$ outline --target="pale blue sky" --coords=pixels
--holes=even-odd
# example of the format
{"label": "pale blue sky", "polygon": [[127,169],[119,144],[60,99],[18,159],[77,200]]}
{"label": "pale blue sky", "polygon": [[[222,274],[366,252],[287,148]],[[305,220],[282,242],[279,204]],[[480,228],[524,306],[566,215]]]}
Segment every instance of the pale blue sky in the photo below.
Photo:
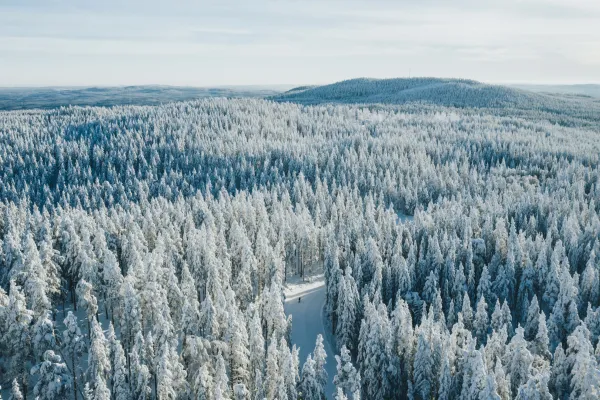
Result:
{"label": "pale blue sky", "polygon": [[161,84],[202,86],[223,85],[288,84],[326,83],[354,77],[379,77],[426,76],[470,78],[487,82],[575,83],[600,82],[600,0],[450,0],[336,1],[331,0],[171,1],[146,0],[114,1],[0,0],[0,86],[101,85]]}

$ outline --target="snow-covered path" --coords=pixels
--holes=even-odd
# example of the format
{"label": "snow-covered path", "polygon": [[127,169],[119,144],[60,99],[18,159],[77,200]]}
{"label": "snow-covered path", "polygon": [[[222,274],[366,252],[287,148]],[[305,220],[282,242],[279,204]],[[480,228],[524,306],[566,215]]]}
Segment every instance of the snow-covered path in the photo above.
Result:
{"label": "snow-covered path", "polygon": [[[333,339],[325,327],[323,316],[323,308],[325,300],[325,289],[323,279],[311,283],[296,285],[290,284],[286,290],[286,301],[284,307],[286,315],[292,314],[292,343],[299,347],[300,365],[300,371],[308,355],[313,351],[316,339],[318,334],[322,334],[324,339],[324,345],[327,356],[326,369],[328,376],[328,381],[325,390],[328,399],[332,399],[336,388],[333,384],[333,378],[336,373],[336,361],[334,357],[335,353],[332,343]],[[298,302],[298,296],[301,296],[301,302]]]}

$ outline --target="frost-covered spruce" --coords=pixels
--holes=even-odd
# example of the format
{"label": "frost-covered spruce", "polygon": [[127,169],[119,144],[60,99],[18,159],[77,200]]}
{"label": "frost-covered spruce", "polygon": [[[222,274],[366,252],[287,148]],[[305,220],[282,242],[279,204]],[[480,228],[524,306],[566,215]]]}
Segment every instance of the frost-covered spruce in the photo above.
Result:
{"label": "frost-covered spruce", "polygon": [[340,391],[341,389],[343,394],[350,396],[354,393],[360,392],[360,374],[355,368],[352,363],[350,352],[345,346],[342,346],[340,352],[340,356],[335,356],[337,364],[337,373],[333,380],[333,382]]}
{"label": "frost-covered spruce", "polygon": [[32,368],[31,373],[37,376],[37,381],[33,389],[33,393],[36,399],[45,400],[49,400],[68,397],[71,391],[72,382],[72,378],[67,366],[62,360],[60,356],[56,354],[51,350],[47,350],[43,356],[43,361],[39,364]]}

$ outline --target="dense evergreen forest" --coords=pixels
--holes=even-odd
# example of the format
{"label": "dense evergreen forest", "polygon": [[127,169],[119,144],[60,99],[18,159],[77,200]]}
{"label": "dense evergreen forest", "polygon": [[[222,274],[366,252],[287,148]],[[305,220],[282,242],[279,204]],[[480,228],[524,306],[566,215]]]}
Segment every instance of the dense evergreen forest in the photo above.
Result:
{"label": "dense evergreen forest", "polygon": [[[497,400],[598,399],[600,395],[600,125],[592,108],[563,111],[568,123],[558,123],[555,111],[464,108],[419,104],[376,106],[329,104],[310,106],[253,99],[209,99],[155,106],[67,107],[57,109],[0,112],[0,382],[3,396],[13,399],[75,399],[118,400],[323,399],[326,379],[325,363],[337,363],[336,399],[448,399]],[[320,336],[311,355],[302,361],[290,335],[293,316],[285,316],[283,289],[290,277],[324,274],[326,293],[324,314],[340,355],[327,357]]]}

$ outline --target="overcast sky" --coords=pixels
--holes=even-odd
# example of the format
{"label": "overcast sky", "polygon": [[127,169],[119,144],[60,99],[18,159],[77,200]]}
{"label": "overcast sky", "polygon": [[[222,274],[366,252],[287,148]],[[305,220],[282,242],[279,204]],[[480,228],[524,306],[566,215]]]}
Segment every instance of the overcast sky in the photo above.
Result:
{"label": "overcast sky", "polygon": [[392,77],[417,76],[458,77],[497,83],[600,83],[600,0],[404,0],[378,1],[286,0],[217,1],[98,0],[94,1],[0,0],[0,86],[101,85],[161,84],[202,86],[223,85],[292,84],[327,83],[355,77]]}

